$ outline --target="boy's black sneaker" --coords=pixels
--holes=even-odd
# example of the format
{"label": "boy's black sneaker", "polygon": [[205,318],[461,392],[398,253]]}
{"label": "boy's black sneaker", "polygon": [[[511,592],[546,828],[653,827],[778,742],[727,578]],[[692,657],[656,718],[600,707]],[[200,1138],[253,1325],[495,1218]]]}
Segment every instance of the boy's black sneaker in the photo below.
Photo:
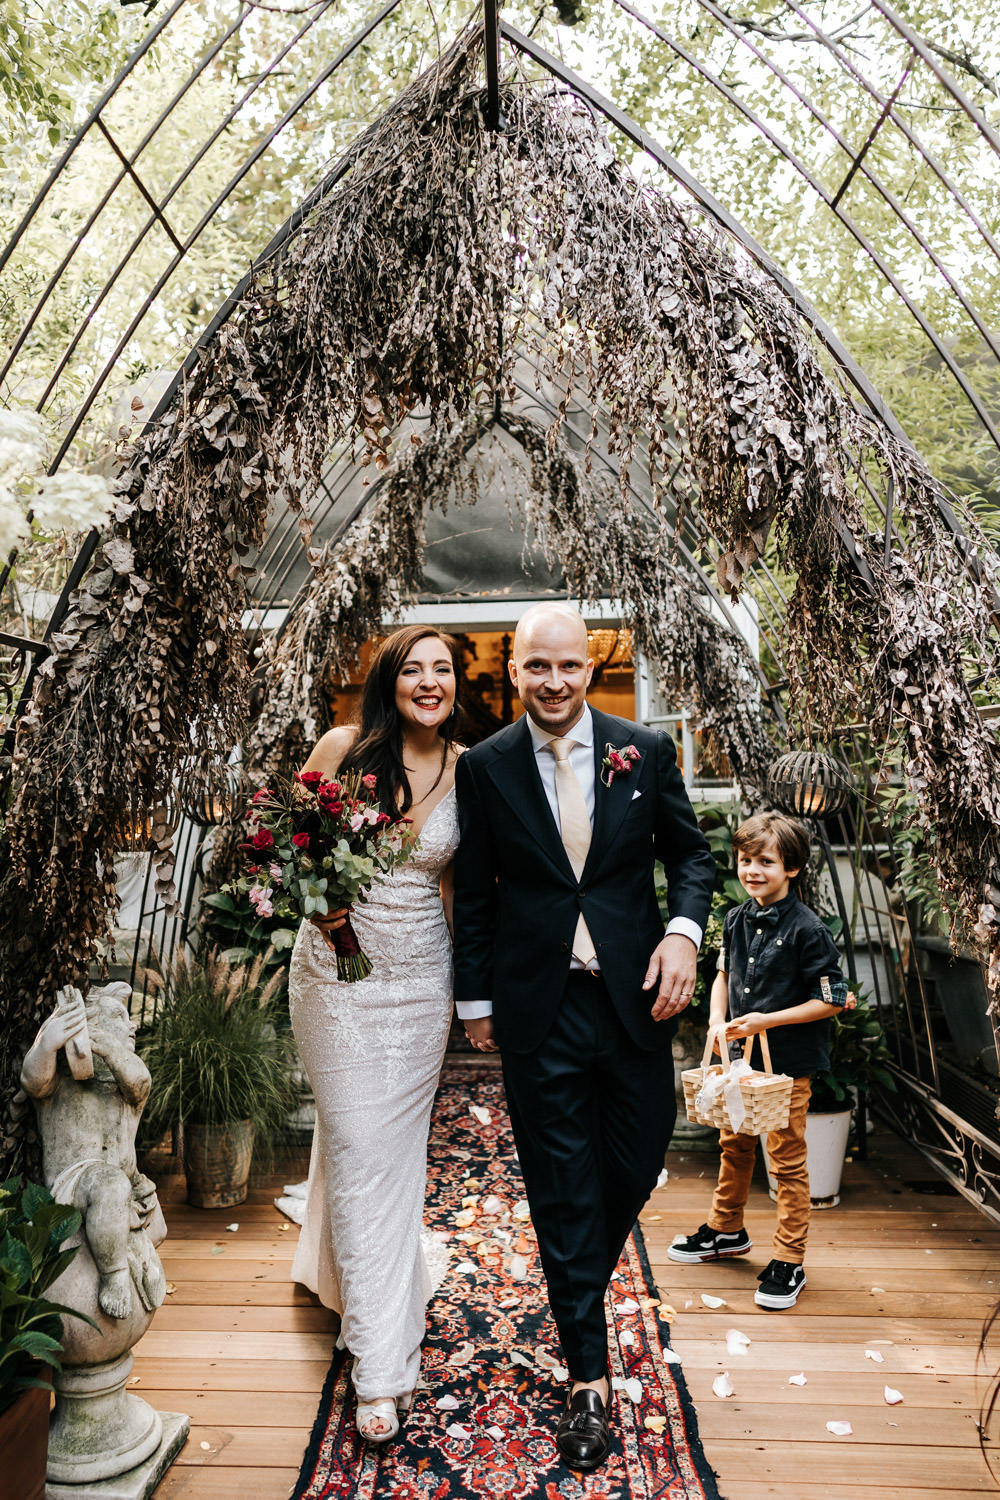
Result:
{"label": "boy's black sneaker", "polygon": [[758,1276],[758,1280],[761,1284],[754,1296],[755,1303],[763,1308],[782,1309],[793,1306],[807,1280],[802,1265],[772,1260]]}
{"label": "boy's black sneaker", "polygon": [[707,1262],[746,1254],[752,1247],[752,1242],[744,1227],[735,1232],[720,1232],[703,1223],[694,1234],[685,1238],[678,1238],[667,1250],[668,1258],[675,1262],[686,1263]]}

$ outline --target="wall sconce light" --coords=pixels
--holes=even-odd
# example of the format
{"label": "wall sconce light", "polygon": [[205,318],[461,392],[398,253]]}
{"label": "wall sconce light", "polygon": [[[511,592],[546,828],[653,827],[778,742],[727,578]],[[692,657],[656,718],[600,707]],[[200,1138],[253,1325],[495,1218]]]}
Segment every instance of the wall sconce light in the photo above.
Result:
{"label": "wall sconce light", "polygon": [[834,756],[820,751],[804,750],[789,753],[774,761],[767,774],[767,790],[770,800],[782,810],[795,816],[819,819],[834,816],[845,808],[854,790],[854,782],[850,769]]}

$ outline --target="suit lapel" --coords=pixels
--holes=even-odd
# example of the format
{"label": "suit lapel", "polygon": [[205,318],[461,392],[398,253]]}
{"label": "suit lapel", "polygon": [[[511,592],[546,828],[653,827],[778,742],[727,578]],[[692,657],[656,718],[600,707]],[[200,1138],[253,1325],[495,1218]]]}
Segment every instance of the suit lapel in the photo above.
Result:
{"label": "suit lapel", "polygon": [[641,763],[634,765],[631,775],[615,775],[609,788],[602,779],[602,764],[608,743],[619,749],[629,741],[620,726],[599,711],[591,708],[594,730],[595,774],[595,807],[593,836],[582,879],[595,869],[612,843],[618,828],[629,806],[636,788]]}
{"label": "suit lapel", "polygon": [[560,835],[541,782],[532,741],[527,728],[526,717],[522,716],[501,745],[496,745],[494,757],[486,769],[494,784],[531,836],[536,840],[552,862],[564,873],[575,879]]}

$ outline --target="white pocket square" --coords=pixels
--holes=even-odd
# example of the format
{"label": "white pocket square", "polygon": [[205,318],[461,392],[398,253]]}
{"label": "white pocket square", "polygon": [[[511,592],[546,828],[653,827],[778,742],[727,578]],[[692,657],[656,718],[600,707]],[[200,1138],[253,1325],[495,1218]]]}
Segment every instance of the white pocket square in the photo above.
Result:
{"label": "white pocket square", "polygon": [[633,801],[639,798],[642,794],[641,790],[636,789],[633,793],[632,798]]}

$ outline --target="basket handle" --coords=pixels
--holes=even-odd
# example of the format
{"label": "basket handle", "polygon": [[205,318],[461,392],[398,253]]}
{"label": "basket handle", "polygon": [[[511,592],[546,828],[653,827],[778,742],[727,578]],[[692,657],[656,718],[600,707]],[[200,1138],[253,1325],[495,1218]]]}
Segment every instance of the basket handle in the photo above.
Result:
{"label": "basket handle", "polygon": [[[701,1065],[703,1069],[709,1066],[712,1058],[714,1038],[718,1035],[720,1042],[719,1052],[724,1074],[730,1072],[730,1060],[728,1047],[725,1042],[726,1022],[708,1028],[705,1047]],[[754,1040],[759,1038],[765,1074],[772,1075],[773,1070],[766,1030],[747,1037],[744,1043],[743,1056],[745,1061],[750,1062]]]}

